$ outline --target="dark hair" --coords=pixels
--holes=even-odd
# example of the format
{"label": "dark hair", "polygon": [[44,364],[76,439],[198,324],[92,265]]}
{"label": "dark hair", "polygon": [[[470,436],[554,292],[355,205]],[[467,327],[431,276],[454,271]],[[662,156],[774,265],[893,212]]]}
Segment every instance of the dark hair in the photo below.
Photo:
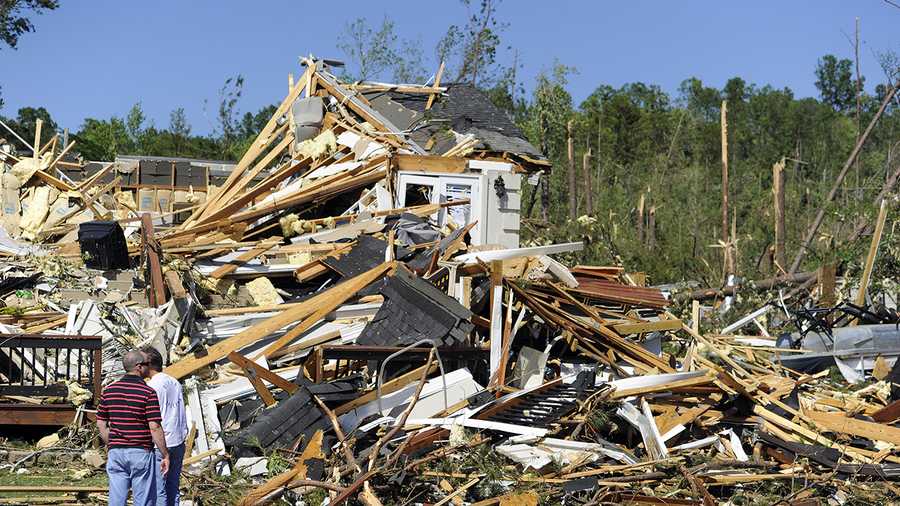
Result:
{"label": "dark hair", "polygon": [[162,371],[163,367],[163,360],[161,354],[155,348],[148,346],[143,350],[146,356],[149,367],[157,371]]}

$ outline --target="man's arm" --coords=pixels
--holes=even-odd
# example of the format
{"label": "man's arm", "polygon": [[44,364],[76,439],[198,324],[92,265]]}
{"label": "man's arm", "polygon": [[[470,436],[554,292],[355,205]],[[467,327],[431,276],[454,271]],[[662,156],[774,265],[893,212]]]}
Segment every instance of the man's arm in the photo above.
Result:
{"label": "man's arm", "polygon": [[160,470],[163,475],[167,473],[169,465],[169,456],[164,433],[161,426],[158,422],[152,421],[149,423],[149,427],[153,441],[158,450],[160,451],[162,458],[160,465]]}
{"label": "man's arm", "polygon": [[109,438],[109,429],[106,421],[98,418],[97,423],[99,434],[104,444],[108,444]]}

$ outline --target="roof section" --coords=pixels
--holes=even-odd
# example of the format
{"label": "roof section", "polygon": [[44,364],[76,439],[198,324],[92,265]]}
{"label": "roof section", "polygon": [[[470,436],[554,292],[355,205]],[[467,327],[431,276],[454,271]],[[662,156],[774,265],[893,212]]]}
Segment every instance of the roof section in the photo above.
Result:
{"label": "roof section", "polygon": [[[476,151],[522,155],[532,159],[545,159],[539,150],[529,143],[524,134],[512,121],[507,114],[492,103],[487,95],[469,83],[453,83],[444,85],[447,91],[435,103],[429,111],[424,110],[429,95],[420,93],[406,93],[395,91],[376,91],[364,93],[367,99],[375,109],[393,121],[397,127],[413,131],[410,137],[420,145],[430,147],[429,154],[442,154],[458,143],[457,136],[472,135],[481,142],[475,147]],[[429,140],[433,138],[433,145],[429,145]]]}

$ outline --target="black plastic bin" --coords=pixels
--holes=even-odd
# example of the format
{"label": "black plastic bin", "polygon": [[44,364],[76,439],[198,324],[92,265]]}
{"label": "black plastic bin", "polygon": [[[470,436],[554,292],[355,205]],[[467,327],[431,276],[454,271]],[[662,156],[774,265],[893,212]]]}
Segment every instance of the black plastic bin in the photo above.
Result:
{"label": "black plastic bin", "polygon": [[80,224],[78,232],[78,240],[86,267],[100,270],[125,269],[130,267],[127,246],[123,230],[116,221],[93,221]]}

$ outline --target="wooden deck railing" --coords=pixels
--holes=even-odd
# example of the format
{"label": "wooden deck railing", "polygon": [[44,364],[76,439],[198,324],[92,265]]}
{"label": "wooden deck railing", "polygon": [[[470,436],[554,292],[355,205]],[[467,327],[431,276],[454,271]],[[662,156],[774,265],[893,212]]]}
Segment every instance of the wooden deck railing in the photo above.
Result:
{"label": "wooden deck railing", "polygon": [[0,334],[0,396],[23,396],[32,397],[55,396],[65,397],[68,392],[67,384],[74,381],[94,393],[94,401],[98,400],[101,390],[101,338],[96,336],[58,336],[19,334]]}

